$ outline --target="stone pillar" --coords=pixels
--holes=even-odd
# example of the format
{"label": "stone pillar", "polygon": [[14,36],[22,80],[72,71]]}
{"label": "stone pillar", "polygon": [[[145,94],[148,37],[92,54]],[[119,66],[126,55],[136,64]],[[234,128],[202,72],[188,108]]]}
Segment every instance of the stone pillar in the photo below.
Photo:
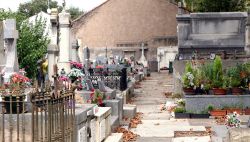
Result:
{"label": "stone pillar", "polygon": [[59,28],[60,32],[59,37],[59,55],[58,68],[60,71],[63,67],[67,73],[70,72],[70,62],[69,64],[70,58],[70,53],[71,55],[70,49],[71,51],[70,44],[70,14],[63,10],[62,13],[59,13]]}
{"label": "stone pillar", "polygon": [[54,64],[57,64],[56,58],[58,55],[59,50],[58,47],[57,42],[58,44],[58,26],[57,28],[58,22],[58,14],[57,9],[52,9],[51,12],[50,19],[52,27],[51,28],[52,32],[51,33],[51,40],[49,45],[47,49],[48,55],[48,76],[50,81],[53,81],[54,78],[52,77],[54,74]]}
{"label": "stone pillar", "polygon": [[248,56],[249,54],[250,56],[250,12],[248,12],[248,14],[246,26],[246,43],[245,50]]}
{"label": "stone pillar", "polygon": [[10,75],[14,72],[18,72],[19,70],[18,60],[17,56],[16,41],[17,37],[18,39],[18,31],[16,29],[16,21],[13,19],[8,19],[4,21],[4,26],[3,24],[4,30],[4,37],[6,49],[7,51],[6,56],[5,73],[4,78],[4,82],[8,82],[9,80]]}
{"label": "stone pillar", "polygon": [[59,51],[58,50],[58,46],[56,45],[51,44],[51,46],[50,44],[47,50],[48,54],[48,72],[49,80],[52,81],[53,81],[54,78],[52,77],[54,74],[54,70],[53,68],[56,63],[57,63],[56,60],[56,56],[57,56]]}

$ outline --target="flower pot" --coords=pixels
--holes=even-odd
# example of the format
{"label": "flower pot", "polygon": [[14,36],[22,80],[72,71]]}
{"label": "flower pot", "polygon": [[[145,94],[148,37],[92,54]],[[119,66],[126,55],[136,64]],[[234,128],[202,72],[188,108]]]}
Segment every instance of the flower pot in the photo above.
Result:
{"label": "flower pot", "polygon": [[229,109],[226,110],[228,115],[229,114],[230,114],[235,112],[239,114],[243,114],[242,109],[234,108]]}
{"label": "flower pot", "polygon": [[210,115],[213,116],[224,116],[228,113],[227,112],[226,110],[212,110],[211,112],[210,110]]}
{"label": "flower pot", "polygon": [[213,91],[214,95],[226,95],[227,91],[226,89],[218,88],[214,88]]}
{"label": "flower pot", "polygon": [[232,90],[232,94],[235,95],[241,95],[243,93],[243,89],[242,88],[234,87],[230,90]]}
{"label": "flower pot", "polygon": [[186,96],[187,95],[195,95],[195,90],[192,88],[183,88],[183,90]]}
{"label": "flower pot", "polygon": [[191,113],[190,116],[190,118],[205,118],[203,119],[208,118],[209,118],[210,114],[195,114]]}
{"label": "flower pot", "polygon": [[244,114],[246,115],[250,115],[250,108],[246,108],[245,110],[244,108]]}
{"label": "flower pot", "polygon": [[180,118],[178,119],[185,118],[190,118],[190,113],[179,113],[175,112],[175,118],[177,119]]}

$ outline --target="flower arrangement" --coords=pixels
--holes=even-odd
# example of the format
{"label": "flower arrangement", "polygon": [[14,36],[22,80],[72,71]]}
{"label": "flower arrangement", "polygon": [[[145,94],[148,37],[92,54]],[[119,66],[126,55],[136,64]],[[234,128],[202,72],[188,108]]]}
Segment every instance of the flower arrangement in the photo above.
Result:
{"label": "flower arrangement", "polygon": [[17,73],[13,73],[15,74],[12,74],[10,78],[10,82],[6,84],[6,87],[11,89],[15,89],[20,88],[18,89],[25,87],[30,83],[30,79],[27,77],[23,75]]}
{"label": "flower arrangement", "polygon": [[90,90],[93,92],[90,94],[90,100],[87,101],[93,104],[97,104],[98,106],[102,106],[103,105],[103,101],[105,98],[104,94],[102,93],[101,92],[101,91],[97,89],[96,90],[92,89],[94,90]]}
{"label": "flower arrangement", "polygon": [[70,63],[73,69],[74,68],[79,69],[83,69],[83,65],[80,63],[71,61]]}
{"label": "flower arrangement", "polygon": [[194,88],[194,77],[193,70],[191,64],[192,63],[187,63],[185,68],[185,72],[183,76],[182,75],[183,87],[186,88]]}
{"label": "flower arrangement", "polygon": [[239,117],[239,113],[238,115],[236,112],[233,113],[226,116],[226,125],[230,127],[239,128],[240,126],[240,122],[241,122],[238,117]]}
{"label": "flower arrangement", "polygon": [[84,75],[80,69],[74,68],[72,69],[71,69],[70,73],[66,76],[70,79],[71,79],[72,82],[76,81],[77,79],[83,76],[84,76]]}

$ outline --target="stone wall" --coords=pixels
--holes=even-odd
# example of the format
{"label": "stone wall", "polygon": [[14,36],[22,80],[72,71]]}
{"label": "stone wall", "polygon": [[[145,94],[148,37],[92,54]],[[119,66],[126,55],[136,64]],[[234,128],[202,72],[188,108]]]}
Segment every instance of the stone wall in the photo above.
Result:
{"label": "stone wall", "polygon": [[222,12],[220,13],[194,13],[181,15],[177,15],[178,31],[178,42],[179,50],[180,54],[189,54],[196,50],[199,52],[216,52],[219,50],[225,50],[229,52],[236,50],[240,51],[244,51],[245,43],[245,34],[247,18],[247,12]]}
{"label": "stone wall", "polygon": [[185,107],[187,111],[199,113],[207,109],[208,105],[211,105],[215,107],[216,108],[221,108],[231,106],[240,107],[247,108],[245,107],[250,107],[250,95],[192,95],[188,96],[185,96],[186,103]]}

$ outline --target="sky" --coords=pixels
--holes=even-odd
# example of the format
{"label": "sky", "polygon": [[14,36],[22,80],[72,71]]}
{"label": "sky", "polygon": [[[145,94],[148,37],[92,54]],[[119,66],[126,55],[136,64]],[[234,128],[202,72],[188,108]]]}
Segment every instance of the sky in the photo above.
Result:
{"label": "sky", "polygon": [[[103,3],[103,2],[107,0],[66,0],[66,7],[68,7],[72,6],[80,8],[81,10],[88,11]],[[0,8],[8,9],[9,8],[14,11],[16,11],[20,3],[24,3],[29,1],[31,0],[0,0]],[[60,5],[62,5],[63,0],[55,0],[58,1],[59,6]]]}

